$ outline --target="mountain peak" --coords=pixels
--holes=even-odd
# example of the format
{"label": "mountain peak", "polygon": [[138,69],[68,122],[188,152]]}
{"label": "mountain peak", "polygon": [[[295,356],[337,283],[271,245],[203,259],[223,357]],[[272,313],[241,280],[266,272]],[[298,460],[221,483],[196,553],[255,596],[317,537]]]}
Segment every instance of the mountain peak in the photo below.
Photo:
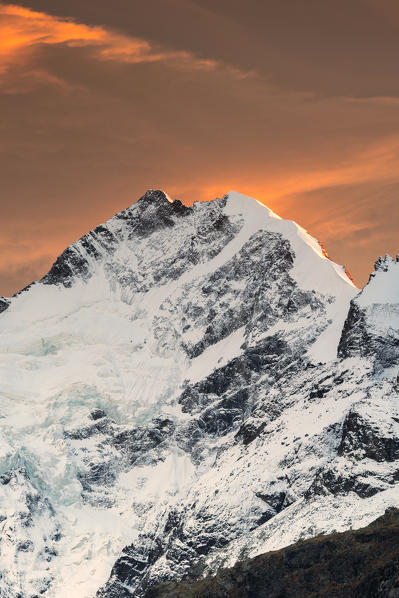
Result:
{"label": "mountain peak", "polygon": [[144,203],[152,202],[159,203],[164,203],[165,201],[173,204],[175,200],[171,199],[167,193],[160,189],[154,190],[149,188],[144,195],[139,199],[137,203],[139,202]]}
{"label": "mountain peak", "polygon": [[399,261],[396,261],[391,255],[386,254],[385,258],[380,256],[375,263],[374,267],[375,271],[371,273],[368,282],[361,292],[358,299],[359,304],[363,305],[376,304],[383,304],[387,303],[396,304],[398,300],[399,292]]}
{"label": "mountain peak", "polygon": [[191,212],[192,208],[186,206],[179,200],[173,200],[167,193],[160,189],[156,190],[150,189],[131,206],[127,209],[115,215],[116,219],[121,218],[130,217],[133,213],[136,220],[140,219],[144,223],[150,219],[155,225],[156,220],[164,223],[174,216],[186,215]]}

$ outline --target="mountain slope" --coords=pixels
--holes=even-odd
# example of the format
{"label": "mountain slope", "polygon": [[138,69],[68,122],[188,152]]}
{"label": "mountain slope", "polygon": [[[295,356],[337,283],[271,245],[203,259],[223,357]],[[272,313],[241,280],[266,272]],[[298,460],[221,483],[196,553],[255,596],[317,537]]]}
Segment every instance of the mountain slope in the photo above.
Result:
{"label": "mountain slope", "polygon": [[[397,502],[399,423],[395,373],[391,367],[375,369],[375,353],[342,352],[350,329],[357,291],[341,267],[328,260],[317,242],[293,222],[283,220],[256,201],[233,192],[218,200],[186,207],[159,191],[149,191],[136,203],[67,248],[43,279],[15,296],[0,317],[1,471],[14,482],[9,486],[12,498],[0,504],[3,532],[0,543],[1,595],[29,597],[42,593],[47,598],[140,596],[152,584],[194,572],[208,573],[244,557],[284,546],[305,537],[363,525]],[[26,538],[4,532],[17,521]],[[29,514],[29,526],[21,524],[21,512]],[[30,496],[43,507],[35,511]],[[374,327],[373,313],[366,325]],[[19,549],[26,540],[30,550]]]}
{"label": "mountain slope", "polygon": [[242,598],[279,598],[283,596],[290,598],[318,598],[324,596],[331,598],[393,598],[397,595],[399,586],[399,510],[391,509],[374,522],[361,530],[317,537],[272,553],[265,554],[239,563],[232,569],[222,570],[214,577],[195,582],[175,583],[165,583],[149,591],[145,598],[234,598],[238,595]]}

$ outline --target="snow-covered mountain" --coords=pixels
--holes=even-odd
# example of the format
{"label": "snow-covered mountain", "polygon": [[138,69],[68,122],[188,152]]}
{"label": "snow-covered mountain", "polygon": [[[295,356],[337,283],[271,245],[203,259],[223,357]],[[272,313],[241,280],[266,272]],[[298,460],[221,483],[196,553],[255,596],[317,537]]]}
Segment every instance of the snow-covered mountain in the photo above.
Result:
{"label": "snow-covered mountain", "polygon": [[158,191],[148,191],[138,202],[81,238],[61,255],[46,276],[9,300],[0,298],[0,530],[0,596],[7,598],[71,598],[139,598],[151,584],[167,579],[208,574],[223,565],[321,533],[364,526],[393,505],[399,505],[399,342],[398,263],[389,258],[379,260],[367,286],[359,294],[343,268],[330,261],[316,240],[294,222],[283,220],[257,201],[232,192],[220,199],[187,207]]}

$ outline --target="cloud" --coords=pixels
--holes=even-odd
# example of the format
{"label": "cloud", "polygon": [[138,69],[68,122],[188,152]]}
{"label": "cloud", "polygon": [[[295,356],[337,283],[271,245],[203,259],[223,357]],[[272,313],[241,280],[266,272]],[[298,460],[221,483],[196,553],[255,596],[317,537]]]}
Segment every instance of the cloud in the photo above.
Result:
{"label": "cloud", "polygon": [[[47,47],[62,45],[69,48],[87,48],[92,59],[102,61],[113,61],[121,63],[136,64],[163,62],[180,69],[213,70],[220,65],[216,60],[196,58],[192,53],[182,50],[178,51],[166,49],[141,39],[121,34],[99,26],[89,26],[70,19],[56,17],[16,5],[0,3],[0,84],[12,92],[24,92],[24,86],[14,81],[22,76],[25,81],[25,90],[29,90],[36,83],[48,83],[67,87],[67,83],[60,78],[41,69],[33,68],[29,66],[34,59],[35,55]],[[230,68],[240,76],[247,76],[236,69]],[[26,79],[30,79],[30,85],[26,85]]]}
{"label": "cloud", "polygon": [[0,72],[5,72],[10,66],[22,61],[26,61],[30,53],[34,52],[37,47],[44,44],[54,44],[65,43],[69,45],[77,44],[100,43],[104,38],[104,32],[99,27],[89,27],[77,24],[72,21],[58,19],[42,13],[33,11],[14,5],[0,4]]}

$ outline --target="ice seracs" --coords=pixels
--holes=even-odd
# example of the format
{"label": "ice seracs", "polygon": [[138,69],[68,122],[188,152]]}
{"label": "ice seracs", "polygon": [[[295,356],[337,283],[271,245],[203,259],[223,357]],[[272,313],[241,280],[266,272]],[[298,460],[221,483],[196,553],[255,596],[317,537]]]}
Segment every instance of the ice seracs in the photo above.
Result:
{"label": "ice seracs", "polygon": [[[327,258],[317,241],[296,224],[282,219],[255,200],[232,191],[220,199],[186,206],[158,190],[149,190],[142,198],[68,247],[43,279],[10,300],[0,317],[0,473],[13,482],[13,501],[0,497],[0,571],[0,595],[30,598],[40,590],[46,598],[140,597],[148,586],[164,579],[211,572],[221,564],[323,532],[363,525],[397,502],[399,415],[395,391],[396,339],[391,323],[396,312],[396,262],[377,272],[370,285],[387,283],[389,290],[372,292],[389,300],[364,304],[367,288],[360,295],[342,268]],[[19,525],[18,536],[4,535],[18,521],[19,513],[27,511],[28,526]],[[25,556],[16,558],[20,545],[30,547]],[[33,565],[43,574],[39,581],[31,575]]]}

